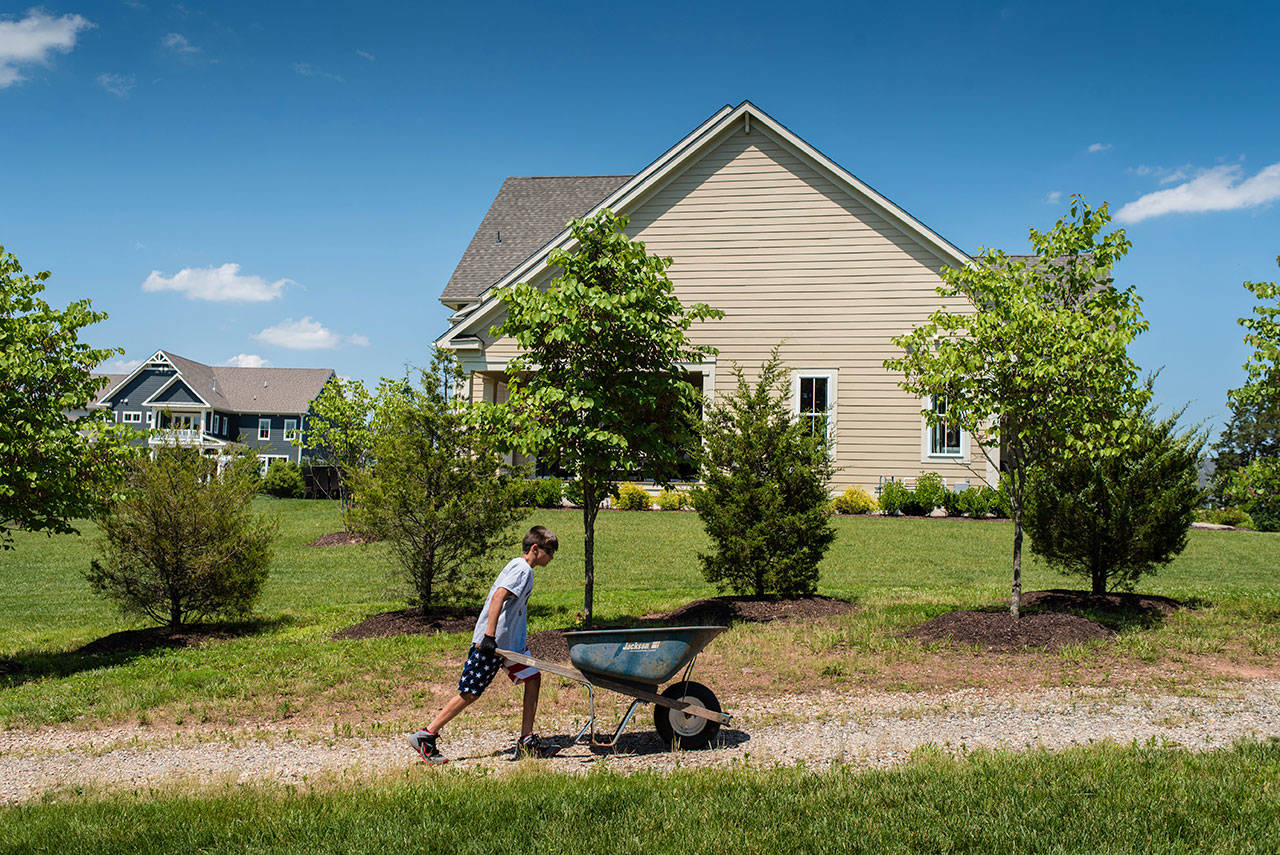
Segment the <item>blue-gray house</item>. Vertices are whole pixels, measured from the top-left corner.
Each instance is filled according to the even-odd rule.
[[[205,365],[160,349],[129,375],[106,375],[109,380],[95,406],[112,410],[115,420],[150,432],[144,441],[154,445],[174,443],[196,447],[212,455],[232,443],[245,446],[257,454],[265,469],[275,458],[300,462],[302,450],[297,441],[305,430],[312,402],[335,373],[332,369],[256,368]]]

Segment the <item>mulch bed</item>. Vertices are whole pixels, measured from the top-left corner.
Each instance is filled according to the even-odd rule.
[[[1056,650],[1068,645],[1108,639],[1122,626],[1135,623],[1149,627],[1185,604],[1166,597],[1121,593],[1094,595],[1086,592],[1055,589],[1025,593],[1022,597],[1020,618],[1014,620],[1004,606],[980,610],[961,610],[942,615],[904,633],[902,637],[964,645],[973,645],[993,651],[1014,652],[1029,649]]]
[[[314,547],[321,547],[351,545],[360,545],[372,542],[361,537],[345,531],[340,531],[323,535],[307,545]]]
[[[116,632],[90,642],[73,651],[78,654],[96,655],[143,652],[156,649],[173,649],[197,646],[209,640],[224,640],[243,634],[223,626],[208,626],[192,625],[173,630],[163,627],[154,627]]]
[[[420,608],[411,608],[377,614],[357,624],[334,633],[332,639],[339,640],[392,637],[403,635],[470,632],[473,628],[479,611],[454,607],[438,607],[425,614]]]

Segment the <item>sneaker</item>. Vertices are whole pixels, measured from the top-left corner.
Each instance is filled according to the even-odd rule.
[[[406,735],[408,743],[422,758],[424,762],[435,764],[442,764],[447,762],[446,758],[440,752],[437,747],[438,734],[431,734],[424,729]]]
[[[515,758],[520,759],[528,757],[539,758],[547,758],[555,756],[559,752],[559,747],[549,744],[533,733],[520,738],[517,742],[514,750]]]

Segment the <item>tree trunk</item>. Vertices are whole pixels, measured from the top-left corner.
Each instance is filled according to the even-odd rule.
[[[1015,483],[1015,478],[1010,476],[1010,501],[1014,524],[1013,568],[1011,594],[1011,616],[1016,620],[1020,615],[1022,535],[1022,505],[1020,492]]]
[[[1091,574],[1092,584],[1092,594],[1097,595],[1106,594],[1106,589],[1107,576],[1105,571],[1097,568],[1094,568]]]
[[[181,626],[183,617],[181,604],[179,600],[175,599],[171,599],[170,606],[170,613],[169,624],[171,628],[176,628]]]
[[[589,478],[583,478],[584,500],[583,514],[584,526],[584,594],[583,627],[589,630],[592,626],[593,612],[594,565],[594,525],[599,502]]]

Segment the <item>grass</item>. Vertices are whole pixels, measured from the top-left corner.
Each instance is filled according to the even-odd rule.
[[[964,852],[1073,853],[1260,853],[1280,851],[1280,744],[1274,741],[1203,754],[1147,746],[1075,748],[1058,754],[980,752],[957,760],[924,748],[901,767],[887,771],[693,770],[620,776],[605,771],[574,777],[521,770],[499,778],[413,768],[397,778],[355,788],[350,784],[300,793],[284,787],[225,787],[221,791],[63,796],[45,803],[0,809],[0,852],[187,853],[328,853],[374,851],[388,855],[413,852],[616,853],[693,851],[853,853]]]
[[[341,527],[334,503],[261,499],[260,507],[281,517],[281,539],[255,622],[197,647],[94,656],[75,653],[78,647],[115,631],[136,627],[91,593],[81,575],[92,554],[96,534],[88,524],[81,536],[18,535],[15,549],[0,554],[0,658],[16,663],[18,671],[0,677],[0,727],[126,722],[158,723],[354,722],[375,733],[413,723],[448,693],[466,639],[458,635],[335,642],[333,631],[406,603],[404,588],[393,581],[382,545],[308,548],[308,541]],[[724,698],[746,691],[784,693],[822,688],[913,689],[991,684],[995,672],[1003,685],[1151,682],[1167,688],[1199,683],[1215,674],[1273,668],[1280,649],[1280,600],[1273,570],[1280,561],[1280,534],[1195,530],[1184,554],[1139,589],[1197,602],[1153,627],[1128,627],[1112,642],[1074,647],[1055,654],[984,655],[901,639],[901,631],[950,610],[998,604],[1007,598],[1012,531],[1008,522],[837,518],[837,538],[824,563],[820,593],[855,600],[861,608],[849,615],[806,624],[739,625],[705,652],[698,667]],[[708,546],[696,515],[687,513],[603,513],[597,523],[596,617],[605,622],[668,609],[716,593],[700,576],[695,555]],[[581,608],[581,514],[567,511],[539,511],[529,520],[547,524],[560,533],[563,546],[552,565],[540,571],[530,614],[531,631],[573,625]],[[1076,586],[1027,555],[1023,589]],[[519,696],[503,692],[493,715],[510,715]],[[578,704],[576,691],[548,692],[569,707]]]

